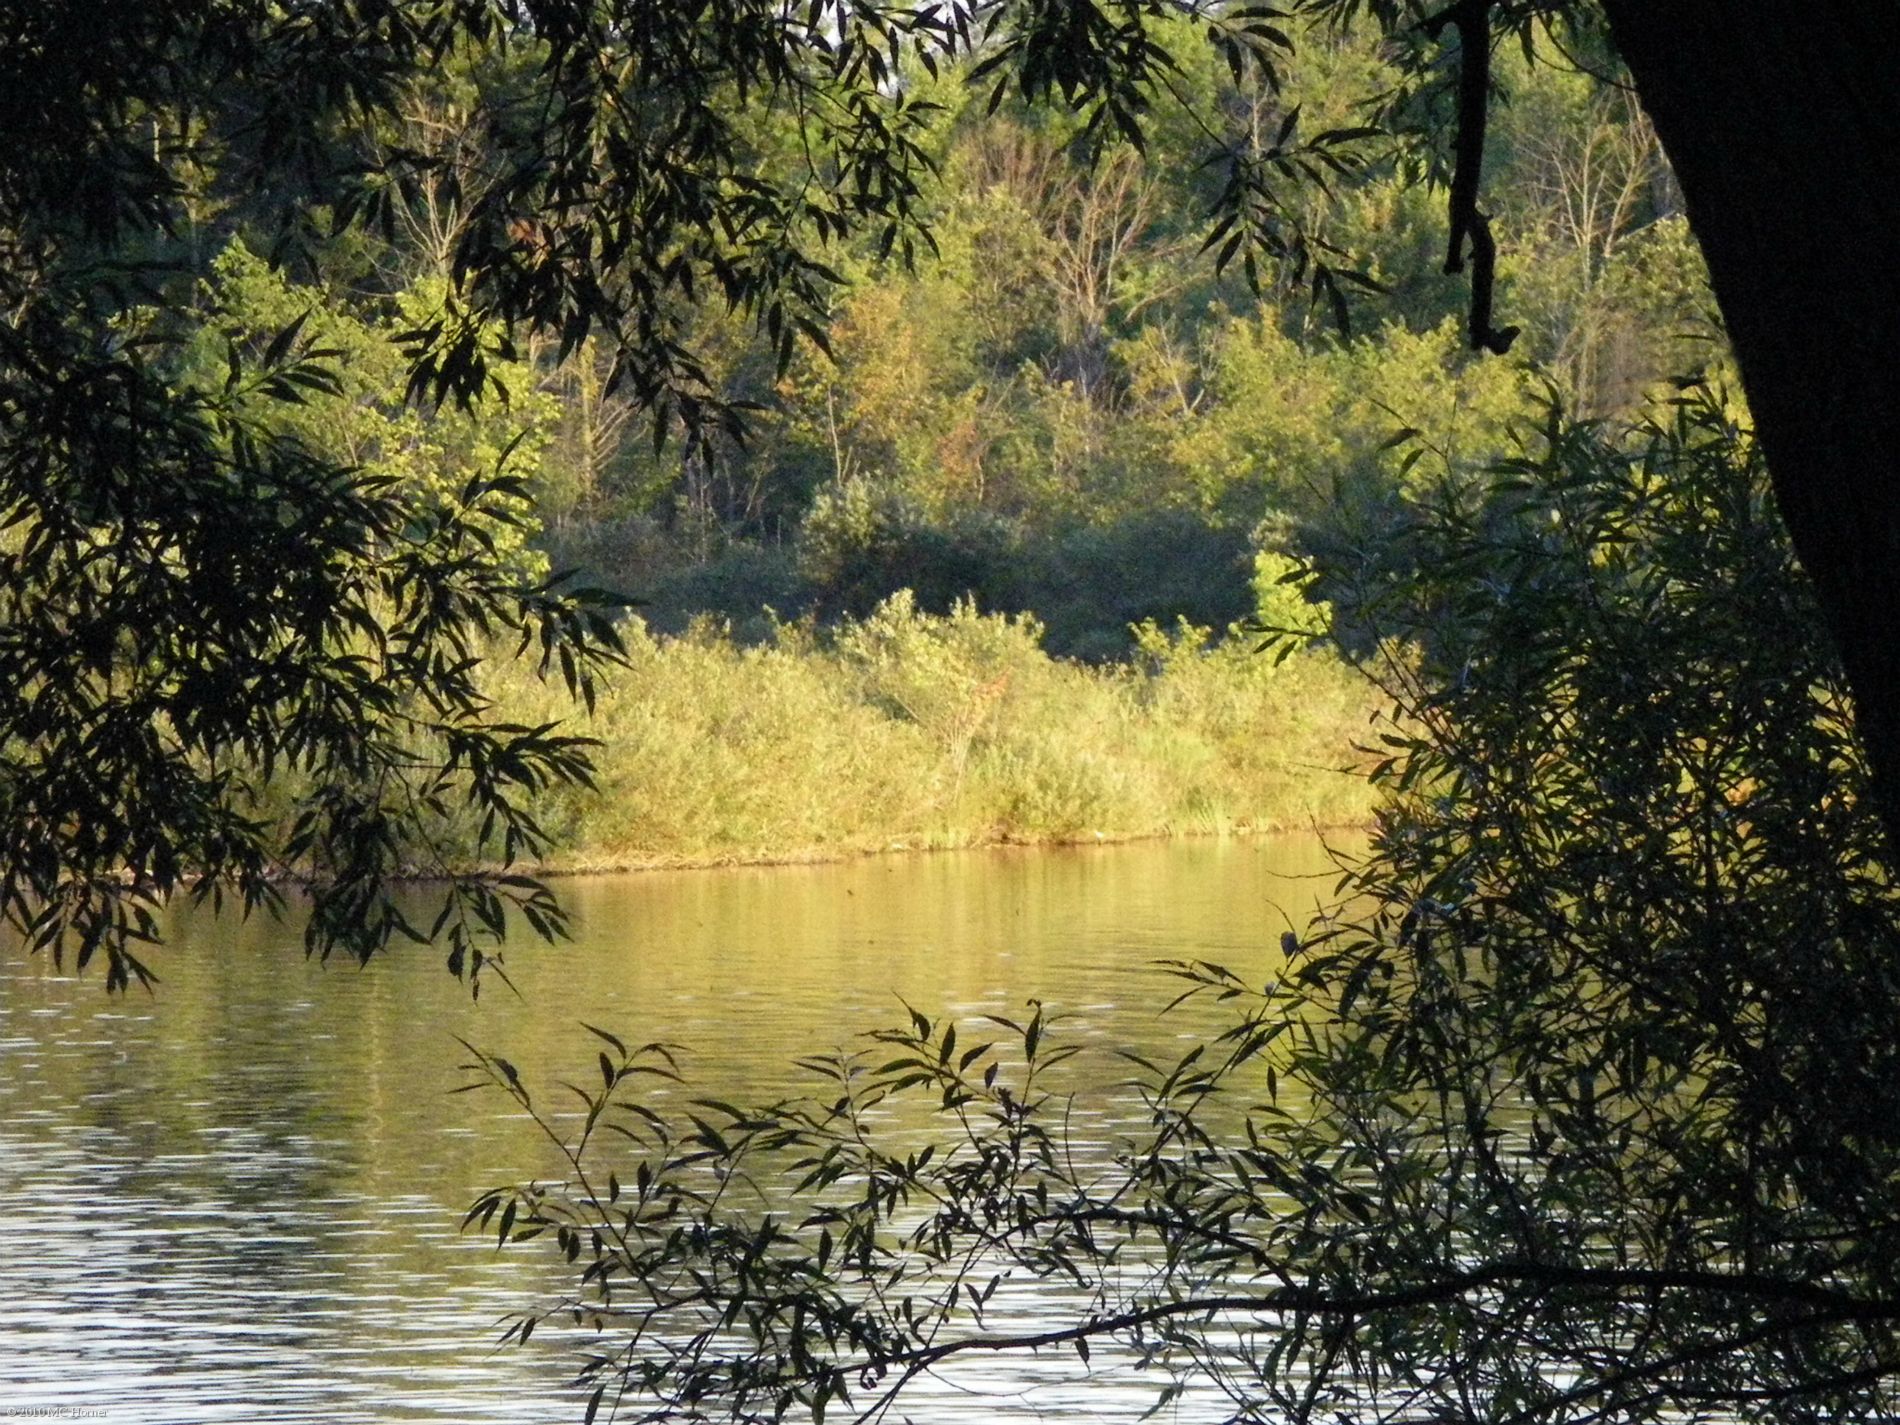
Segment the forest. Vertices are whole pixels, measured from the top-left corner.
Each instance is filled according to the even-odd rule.
[[[491,371],[495,397],[470,410],[413,407],[403,342],[441,303],[487,161],[466,137],[478,89],[507,81],[472,66],[409,97],[397,141],[451,155],[393,215],[390,234],[326,246],[306,273],[270,267],[241,221],[212,221],[199,363],[221,373],[227,342],[261,349],[292,324],[336,366],[338,383],[267,416],[318,450],[439,499],[500,466],[532,496],[494,537],[525,572],[560,569],[634,599],[634,653],[590,725],[605,795],[563,795],[536,807],[551,839],[540,860],[568,867],[809,856],[873,848],[1363,823],[1370,805],[1355,748],[1377,699],[1348,669],[1373,636],[1336,572],[1395,548],[1420,496],[1514,451],[1515,432],[1554,399],[1579,418],[1626,422],[1678,379],[1726,361],[1699,257],[1653,131],[1631,100],[1565,64],[1505,64],[1490,161],[1507,261],[1496,300],[1525,333],[1507,360],[1466,349],[1462,287],[1436,274],[1444,211],[1397,144],[1355,155],[1351,175],[1303,194],[1307,224],[1356,258],[1357,285],[1249,280],[1203,242],[1218,179],[1200,163],[1199,111],[1218,113],[1282,147],[1349,128],[1361,97],[1399,83],[1376,28],[1362,24],[1300,46],[1275,86],[1236,86],[1214,49],[1163,31],[1185,57],[1180,107],[1144,141],[1094,158],[1080,119],[1015,101],[991,110],[959,71],[915,75],[915,98],[934,107],[918,141],[938,177],[928,192],[931,251],[906,260],[865,231],[826,254],[841,280],[820,330],[780,368],[771,334],[715,303],[693,310],[687,344],[706,353],[713,392],[739,419],[698,443],[651,421],[634,390],[614,386],[611,342],[531,337]],[[744,126],[747,162],[792,169],[798,121],[780,114]],[[1333,632],[1342,636],[1284,666],[1247,656],[1268,629]],[[518,720],[560,717],[557,700],[502,672],[503,706]],[[442,842],[449,859],[473,853],[465,828]]]

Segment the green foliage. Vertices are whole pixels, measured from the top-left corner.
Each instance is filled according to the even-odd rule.
[[[999,10],[989,36],[895,8],[865,8],[857,23],[897,25],[904,113],[887,112],[869,60],[827,51],[796,25],[773,61],[748,3],[669,23],[667,60],[580,17],[569,31],[500,48],[483,7],[447,22],[443,71],[312,153],[311,194],[333,193],[337,234],[285,243],[257,206],[240,203],[196,139],[193,262],[205,263],[238,231],[256,252],[310,252],[272,310],[311,307],[404,343],[450,390],[507,388],[514,404],[468,418],[483,440],[527,429],[513,463],[533,471],[549,561],[641,595],[655,627],[676,631],[704,611],[757,635],[764,608],[860,617],[902,587],[939,612],[963,596],[1042,619],[1052,649],[1098,659],[1126,653],[1125,626],[1151,618],[1225,627],[1250,606],[1247,534],[1264,521],[1295,518],[1283,551],[1296,558],[1380,539],[1402,479],[1381,448],[1398,428],[1420,429],[1446,464],[1470,469],[1503,452],[1527,394],[1517,369],[1462,352],[1462,293],[1442,281],[1443,203],[1417,178],[1444,168],[1452,52],[1375,8],[1318,0],[1285,21],[1129,8],[1122,38],[1167,93],[1136,109],[1146,154],[1093,141],[1116,127],[1093,86],[1076,91],[1079,114],[1018,102],[1055,84],[1045,66],[987,106],[992,81],[1046,38],[1038,24]],[[1503,256],[1501,299],[1525,333],[1517,349],[1553,369],[1593,415],[1627,411],[1669,373],[1722,358],[1675,340],[1702,299],[1700,264],[1644,119],[1602,96],[1559,54],[1587,38],[1551,7],[1498,7],[1501,33],[1530,34],[1535,62],[1501,49],[1489,171]],[[1316,278],[1340,247],[1388,291],[1353,308],[1352,336],[1341,339]],[[642,147],[690,131],[668,194],[617,189]],[[628,134],[650,76],[682,56],[702,61],[660,124]],[[854,212],[834,180],[882,155],[903,170]],[[409,372],[382,347],[363,393],[388,417]],[[1364,127],[1363,97],[1384,94],[1388,133],[1321,145],[1307,136]],[[1259,42],[1237,76],[1205,33],[1238,26]],[[548,213],[524,207],[558,173],[574,182]],[[541,133],[519,122],[532,95],[564,119]],[[588,143],[627,141],[601,173],[585,171]],[[573,67],[590,43],[620,67],[610,78]],[[1010,34],[1024,41],[978,84],[969,77]],[[929,262],[904,262],[902,242],[929,224]],[[676,255],[637,281],[647,241]],[[1251,215],[1200,250],[1248,192]],[[1353,152],[1350,183],[1318,156]],[[689,237],[693,213],[733,227]],[[847,164],[829,145],[869,143]]]
[[[1251,624],[1270,635],[1291,635],[1310,638],[1325,635],[1332,628],[1332,612],[1327,602],[1311,600],[1308,592],[1313,582],[1310,572],[1288,554],[1274,549],[1263,549],[1256,553],[1254,563],[1255,608]]]
[[[1192,647],[1144,665],[1083,666],[1049,656],[1033,618],[979,613],[968,601],[939,616],[900,592],[864,617],[822,629],[809,620],[777,624],[764,641],[741,642],[705,619],[678,636],[656,635],[636,622],[626,630],[627,669],[599,693],[590,723],[599,790],[550,793],[535,803],[551,864],[565,868],[800,858],[881,850],[1361,823],[1369,810],[1364,781],[1347,770],[1365,714],[1365,687],[1334,655],[1318,650],[1277,668],[1245,636],[1213,645],[1205,629],[1183,635]],[[511,716],[530,725],[554,715],[556,698],[503,660],[491,670],[486,689]]]
[[[259,415],[339,397],[333,352],[310,345],[299,320],[282,328],[259,355],[236,348],[214,384],[174,375],[175,344],[154,337],[101,353],[82,328],[36,302],[27,305],[33,360],[0,367],[0,503],[9,532],[0,556],[0,604],[8,631],[0,722],[8,731],[0,796],[0,910],[30,945],[83,965],[102,952],[110,986],[151,977],[133,947],[156,938],[155,905],[179,890],[276,907],[288,880],[312,884],[308,945],[366,955],[397,937],[422,937],[385,889],[391,874],[434,864],[430,827],[452,802],[476,806],[495,860],[535,854],[543,839],[526,801],[555,781],[586,778],[585,740],[497,718],[474,680],[476,636],[510,628],[535,648],[534,666],[586,694],[616,639],[601,603],[526,579],[499,554],[493,531],[518,528],[527,491],[506,470],[461,470],[457,487],[432,489],[334,464]],[[452,882],[434,930],[450,938],[454,965],[475,972],[511,905],[539,930],[557,931],[560,913],[541,886],[504,873]],[[273,787],[286,777],[303,793],[287,808]]]
[[[729,390],[763,405],[754,444],[725,454],[731,474],[708,482],[687,459],[654,472],[649,510],[663,522],[675,500],[714,510],[726,536],[770,543],[804,527],[811,590],[795,607],[859,614],[906,585],[935,610],[967,592],[987,606],[1036,612],[1056,648],[1101,658],[1125,651],[1122,625],[1180,614],[1218,627],[1242,615],[1238,539],[1265,520],[1295,518],[1294,557],[1376,537],[1405,478],[1384,452],[1396,430],[1417,429],[1435,452],[1426,475],[1503,456],[1536,388],[1519,367],[1466,352],[1461,293],[1442,281],[1443,202],[1416,181],[1443,117],[1444,56],[1356,25],[1305,32],[1272,88],[1233,83],[1214,48],[1180,50],[1175,87],[1187,108],[1154,111],[1148,160],[1126,151],[1082,164],[1072,122],[1009,105],[985,114],[944,74],[929,92],[947,105],[929,140],[944,167],[932,223],[938,258],[913,272],[859,244],[839,258],[853,285],[828,320],[829,359],[809,350],[775,383],[754,362]],[[1493,128],[1490,171],[1503,254],[1500,299],[1524,334],[1516,350],[1553,371],[1592,415],[1626,414],[1683,368],[1721,368],[1721,341],[1705,319],[1702,270],[1647,122],[1624,102],[1606,100],[1546,47],[1535,63],[1500,54],[1498,72],[1510,95]],[[1389,295],[1363,304],[1346,339],[1290,269],[1255,293],[1197,253],[1203,215],[1220,187],[1197,162],[1208,140],[1189,116],[1215,111],[1263,147],[1291,117],[1320,128],[1358,123],[1349,99],[1421,83],[1410,62],[1426,63],[1425,88],[1389,112],[1402,140],[1343,184],[1301,196],[1300,223],[1359,254]],[[1185,598],[1186,565],[1158,569],[1172,606],[1130,599],[1142,531],[1177,514],[1201,523],[1220,594],[1198,604]],[[1090,557],[1088,528],[1127,539],[1128,556]],[[705,540],[702,523],[680,521],[681,551]],[[746,617],[712,585],[702,585],[715,611]]]
[[[1452,461],[1473,467],[1508,448],[1506,430],[1528,410],[1522,371],[1495,360],[1477,361],[1462,351],[1456,326],[1449,321],[1424,334],[1388,328],[1379,338],[1306,353],[1269,319],[1237,320],[1219,334],[1209,378],[1213,400],[1204,419],[1179,424],[1168,457],[1200,504],[1257,520],[1270,511],[1315,516],[1359,491],[1393,486],[1379,459],[1397,427],[1418,429]]]
[[[1118,1345],[1117,1360],[1156,1372],[1161,1403],[1211,1383],[1242,1419],[1450,1418],[1510,1422],[1702,1417],[1776,1421],[1884,1418],[1894,1377],[1899,1176],[1900,900],[1832,663],[1751,446],[1712,396],[1695,394],[1627,440],[1553,414],[1522,457],[1422,500],[1412,524],[1423,579],[1383,605],[1393,640],[1423,651],[1387,669],[1396,703],[1377,780],[1392,789],[1369,856],[1346,875],[1340,909],[1294,937],[1265,986],[1215,964],[1174,964],[1188,992],[1232,1003],[1232,1027],[1171,1063],[1134,1062],[1150,1123],[1105,1158],[1072,1143],[1060,1028],[1043,1014],[960,1025],[919,1015],[849,1051],[809,1058],[810,1097],[761,1106],[651,1099],[638,1090],[652,1054],[610,1043],[586,1123],[625,1125],[631,1144],[545,1129],[571,1147],[569,1182],[493,1193],[475,1207],[507,1240],[552,1230],[580,1269],[573,1296],[525,1320],[575,1313],[607,1336],[582,1379],[647,1407],[742,1421],[894,1408],[917,1376],[964,1353]],[[1001,1308],[1031,1282],[1061,1283],[1065,1302],[1028,1323]],[[1201,640],[1147,632],[1143,643],[1162,661],[1206,659]],[[536,1111],[513,1073],[483,1057],[470,1066]]]
[[[1031,5],[822,4],[790,11],[771,0],[676,6],[353,0],[315,6],[115,2],[81,13],[53,3],[13,7],[0,46],[10,142],[0,165],[0,491],[8,633],[0,810],[0,913],[35,944],[105,951],[115,986],[141,971],[129,945],[152,934],[151,903],[186,885],[272,903],[280,877],[311,877],[319,890],[311,943],[367,952],[411,927],[381,890],[387,874],[435,866],[432,829],[473,806],[503,863],[541,844],[526,797],[587,773],[579,742],[545,723],[509,724],[482,700],[476,670],[491,635],[518,640],[583,698],[615,641],[603,604],[538,580],[523,476],[557,444],[568,467],[540,473],[540,489],[577,502],[667,489],[650,464],[680,434],[676,509],[704,553],[720,546],[727,517],[753,535],[797,521],[804,504],[723,463],[755,391],[788,372],[801,342],[824,349],[844,268],[910,261],[930,244],[925,180],[946,142],[939,75],[953,68],[1071,110],[1081,139],[1143,141],[1147,117],[1179,69],[1168,48],[1203,33],[1230,58],[1236,83],[1275,84],[1277,38],[1249,16],[1136,2],[1108,17]],[[1312,253],[1260,164],[1237,150],[1226,254]],[[559,928],[546,893],[522,880],[462,883],[441,923],[463,966],[512,900],[539,929]],[[1063,470],[1020,495],[1071,485],[1091,446],[1060,421]],[[636,410],[656,442],[645,467],[621,447]],[[574,411],[557,424],[542,387],[563,389]],[[966,424],[975,407],[959,387],[941,407]],[[921,443],[901,429],[895,447],[916,475]]]
[[[302,389],[296,401],[283,401],[270,391],[257,391],[248,412],[258,424],[378,480],[390,482],[421,508],[452,506],[471,473],[503,474],[529,490],[559,413],[553,396],[538,388],[534,370],[520,361],[490,363],[496,397],[468,410],[428,410],[405,403],[401,396],[410,370],[396,338],[441,298],[441,281],[429,278],[387,300],[384,320],[367,320],[319,290],[293,284],[237,241],[213,262],[209,296],[215,313],[200,333],[186,380],[223,379],[230,350],[263,347],[277,333],[296,324],[301,338],[324,352],[334,385]],[[504,519],[490,519],[480,526],[498,561],[526,578],[546,575],[546,561],[527,546],[540,527],[525,499]]]
[[[841,488],[818,492],[798,535],[798,556],[802,574],[816,591],[819,611],[864,616],[894,590],[907,590],[926,610],[945,612],[961,599],[992,593],[1003,586],[1011,552],[1011,529],[1002,521],[971,510],[940,521],[929,520],[914,503],[898,495],[878,495],[861,481]]]

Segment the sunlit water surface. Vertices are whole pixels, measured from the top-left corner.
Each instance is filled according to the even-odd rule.
[[[1113,1047],[1160,1051],[1195,1032],[1194,1015],[1157,1016],[1172,990],[1151,967],[1157,957],[1213,958],[1255,978],[1271,972],[1280,935],[1330,896],[1334,874],[1317,840],[1264,839],[876,859],[834,866],[656,873],[563,883],[578,926],[574,944],[513,949],[506,964],[519,996],[492,982],[474,1003],[432,950],[397,953],[364,969],[306,962],[295,926],[182,916],[157,964],[159,993],[107,997],[97,973],[75,982],[12,950],[0,951],[0,1415],[163,1422],[576,1422],[583,1401],[568,1388],[576,1345],[547,1330],[525,1348],[495,1349],[499,1321],[563,1279],[538,1242],[505,1250],[457,1230],[462,1211],[479,1190],[552,1170],[530,1127],[489,1094],[457,1094],[458,1034],[504,1055],[544,1082],[593,1060],[578,1021],[685,1045],[696,1090],[757,1100],[800,1087],[792,1059],[901,1018],[900,998],[932,1014],[1012,1013],[1032,994],[1068,1016],[1067,1033],[1097,1046],[1103,1094],[1118,1075]],[[1161,1383],[1054,1353],[1032,1361],[987,1361],[925,1386],[905,1407],[919,1421],[1136,1419]],[[1084,1129],[1105,1137],[1139,1106],[1110,1098]]]

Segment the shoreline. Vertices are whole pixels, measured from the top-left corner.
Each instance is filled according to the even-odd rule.
[[[640,856],[563,857],[544,862],[473,866],[469,872],[526,875],[552,881],[589,877],[752,868],[823,866],[887,856],[913,856],[974,851],[1057,850],[1166,841],[1255,840],[1287,836],[1363,835],[1371,828],[1369,820],[1305,824],[1238,825],[1214,829],[1160,830],[1037,837],[1008,835],[962,840],[896,839],[881,845],[745,850],[700,855],[684,854]],[[400,878],[403,882],[423,885],[451,880],[446,874],[419,874]]]

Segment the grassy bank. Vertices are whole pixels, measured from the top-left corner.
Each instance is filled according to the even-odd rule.
[[[553,839],[550,870],[835,857],[871,851],[1344,825],[1366,818],[1368,789],[1348,768],[1367,713],[1366,687],[1333,656],[1315,651],[1276,667],[1238,638],[1215,641],[1204,630],[1142,628],[1134,661],[1097,667],[1049,657],[1033,619],[979,614],[967,605],[944,617],[918,613],[907,593],[894,596],[867,618],[821,632],[806,624],[781,625],[764,644],[743,644],[709,621],[676,638],[629,626],[630,665],[576,728],[600,739],[598,792],[561,791],[536,810]],[[498,665],[494,693],[524,721],[572,716],[563,699],[517,666]]]

